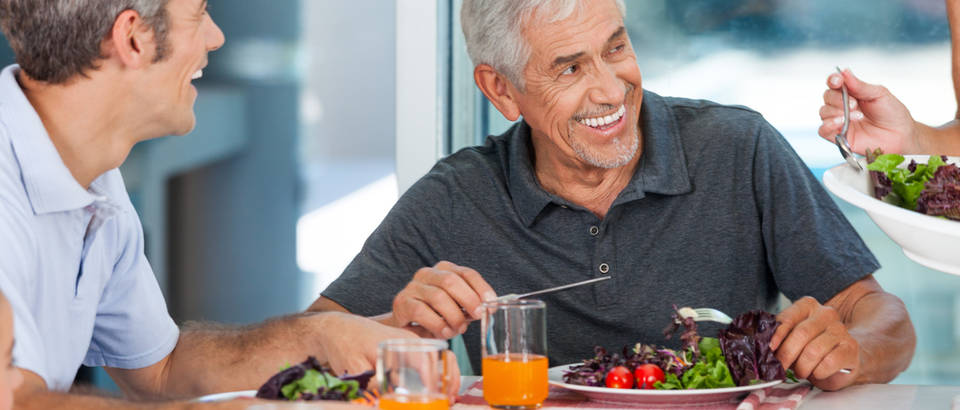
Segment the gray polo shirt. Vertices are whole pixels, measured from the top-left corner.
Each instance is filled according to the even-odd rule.
[[[400,199],[342,275],[322,293],[356,314],[373,315],[390,311],[394,296],[410,281],[416,269],[445,260],[476,269],[499,294],[519,293],[607,275],[612,278],[598,284],[543,296],[548,312],[548,348],[551,365],[570,363],[592,356],[595,344],[618,351],[625,345],[639,342],[676,345],[676,337],[668,343],[660,332],[668,325],[672,305],[717,308],[733,315],[752,309],[774,309],[779,291],[792,300],[809,294],[822,302],[879,267],[878,263],[821,186],[780,134],[757,113],[746,108],[678,98],[665,98],[647,91],[642,102],[643,153],[635,174],[602,220],[586,209],[545,191],[534,176],[529,126],[522,121],[502,135],[489,137],[483,146],[466,148],[440,161]],[[471,324],[464,338],[474,368],[479,369],[480,339],[478,324]],[[716,335],[718,326],[702,325],[701,335]]]

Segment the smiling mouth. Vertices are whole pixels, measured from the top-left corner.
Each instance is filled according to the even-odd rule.
[[[577,121],[581,124],[595,129],[602,130],[608,128],[616,124],[624,115],[626,111],[625,106],[621,104],[620,108],[614,113],[604,116],[582,118]]]
[[[195,80],[201,78],[203,74],[203,70],[201,69],[199,69],[192,75],[191,80]]]

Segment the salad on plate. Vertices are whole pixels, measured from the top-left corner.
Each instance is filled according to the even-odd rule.
[[[624,347],[620,353],[610,353],[601,346],[595,347],[593,357],[571,367],[563,375],[564,382],[568,384],[619,389],[646,389],[669,390],[709,389],[755,385],[766,382],[781,381],[788,377],[782,365],[768,345],[778,325],[774,315],[760,310],[751,311],[740,315],[716,337],[701,337],[697,332],[697,327],[693,318],[679,316],[675,307],[670,326],[663,332],[669,339],[682,325],[684,329],[681,335],[682,347],[678,350],[641,343]]]

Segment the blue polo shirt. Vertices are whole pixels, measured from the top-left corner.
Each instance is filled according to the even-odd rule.
[[[734,315],[753,309],[775,310],[780,292],[792,300],[808,295],[823,302],[878,268],[877,262],[822,187],[784,139],[761,115],[747,108],[686,99],[663,97],[648,91],[643,96],[641,119],[643,150],[634,175],[602,219],[582,207],[543,189],[535,176],[530,126],[521,122],[502,135],[490,137],[483,146],[467,148],[442,160],[401,197],[340,278],[322,293],[354,313],[373,315],[390,311],[394,296],[411,280],[416,269],[445,260],[476,269],[499,294],[521,293],[607,275],[609,281],[541,296],[547,304],[548,352],[552,365],[573,363],[592,356],[595,344],[616,351],[633,343],[677,344],[677,336],[667,342],[661,332],[669,323],[672,305],[717,308]],[[463,337],[475,370],[479,368],[480,342],[479,325],[473,324]],[[702,335],[716,335],[719,328],[712,323],[698,324]]]
[[[53,391],[69,390],[80,364],[130,369],[146,367],[159,361],[172,351],[179,337],[179,330],[169,315],[157,282],[144,253],[142,228],[117,169],[106,172],[85,189],[75,180],[63,162],[37,114],[23,93],[16,79],[17,66],[9,66],[0,73],[0,234],[0,288],[11,303],[14,315],[15,348],[13,354],[15,365],[39,374]]]

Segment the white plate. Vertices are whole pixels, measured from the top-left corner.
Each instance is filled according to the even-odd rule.
[[[200,397],[194,400],[196,402],[212,402],[225,401],[232,400],[238,398],[254,398],[257,392],[256,390],[245,390],[243,391],[238,391],[212,394]]]
[[[830,191],[845,201],[865,210],[874,222],[895,242],[902,248],[905,255],[920,264],[939,271],[960,275],[960,222],[926,215],[884,202],[873,197],[873,188],[867,171],[860,172],[844,163],[826,171],[823,177],[823,183]],[[909,163],[911,159],[923,164],[929,159],[929,155],[907,155],[902,167]],[[948,157],[948,163],[960,164],[960,157]]]
[[[564,383],[562,377],[565,371],[578,364],[570,364],[549,368],[548,375],[550,384],[578,392],[593,401],[636,405],[659,406],[705,405],[715,403],[725,403],[745,396],[752,391],[762,389],[780,384],[782,381],[773,381],[754,385],[724,388],[681,390],[653,390],[631,389],[618,389],[602,387],[595,387]]]

